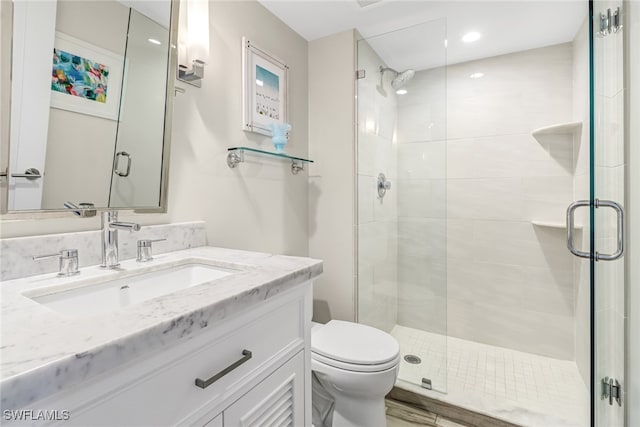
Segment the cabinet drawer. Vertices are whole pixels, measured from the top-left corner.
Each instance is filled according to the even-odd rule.
[[[155,426],[181,424],[205,408],[210,409],[217,402],[222,403],[235,393],[253,386],[260,380],[259,375],[281,363],[285,358],[304,347],[304,333],[303,304],[301,298],[289,302],[240,327],[214,337],[200,336],[193,339],[187,347],[187,351],[166,359],[166,363],[150,371],[143,361],[127,368],[116,375],[121,378],[127,378],[127,382],[121,380],[121,386],[106,393],[101,393],[93,402],[71,410],[71,425],[103,425],[136,426],[151,425]],[[222,371],[220,377],[205,388],[196,386],[196,378],[206,380]],[[247,359],[232,369],[225,370],[243,358]],[[243,351],[251,351],[251,357],[243,356]],[[157,366],[157,360],[150,364]]]

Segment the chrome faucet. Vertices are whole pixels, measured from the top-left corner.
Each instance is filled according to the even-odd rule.
[[[140,231],[140,225],[136,223],[118,222],[118,211],[104,211],[102,214],[102,262],[101,267],[111,269],[117,268],[119,265],[118,250],[118,230],[136,231]]]

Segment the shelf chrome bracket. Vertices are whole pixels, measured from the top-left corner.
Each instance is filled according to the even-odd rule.
[[[304,171],[304,164],[303,162],[299,162],[295,160],[292,160],[291,169],[291,171],[293,175],[297,175],[300,171]]]
[[[244,152],[241,150],[237,150],[235,151],[229,151],[227,157],[227,164],[229,168],[235,168],[237,167],[239,163],[244,162]]]

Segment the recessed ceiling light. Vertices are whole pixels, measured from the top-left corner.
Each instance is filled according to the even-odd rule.
[[[403,89],[400,89],[396,91],[396,94],[401,95],[407,94],[408,93],[407,90]]]
[[[160,45],[161,45],[161,42],[156,39],[150,38],[149,37],[148,42],[149,42],[153,44]]]
[[[470,75],[470,78],[475,79],[476,79],[480,78],[484,76],[484,73],[480,72],[477,72]]]
[[[481,38],[481,34],[477,32],[473,31],[475,32],[470,32],[464,35],[462,39],[463,42],[467,43],[471,43],[476,41],[480,39]]]

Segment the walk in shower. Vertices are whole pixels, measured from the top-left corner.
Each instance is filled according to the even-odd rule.
[[[624,375],[624,367],[601,342],[624,339],[624,327],[611,333],[619,317],[609,295],[598,299],[594,324],[590,284],[598,281],[623,299],[623,259],[595,265],[593,260],[574,257],[567,248],[566,209],[574,201],[601,198],[619,202],[624,198],[622,136],[605,136],[606,128],[622,132],[622,31],[603,31],[599,13],[617,13],[612,2],[591,4],[597,19],[589,20],[589,2],[575,2],[564,39],[552,41],[532,35],[530,40],[541,40],[522,49],[486,55],[465,53],[461,47],[451,48],[464,34],[452,33],[452,16],[357,41],[357,283],[358,321],[388,331],[400,341],[402,356],[398,387],[521,425],[589,426],[591,389],[600,392],[600,377],[611,371]],[[616,213],[590,207],[605,234],[595,240],[588,207],[577,211],[572,232],[573,245],[589,252],[591,241],[599,242],[603,253],[615,253]],[[601,407],[599,419],[620,418],[620,413]],[[593,374],[591,352],[597,352],[596,368]],[[596,65],[590,73],[590,58]]]

